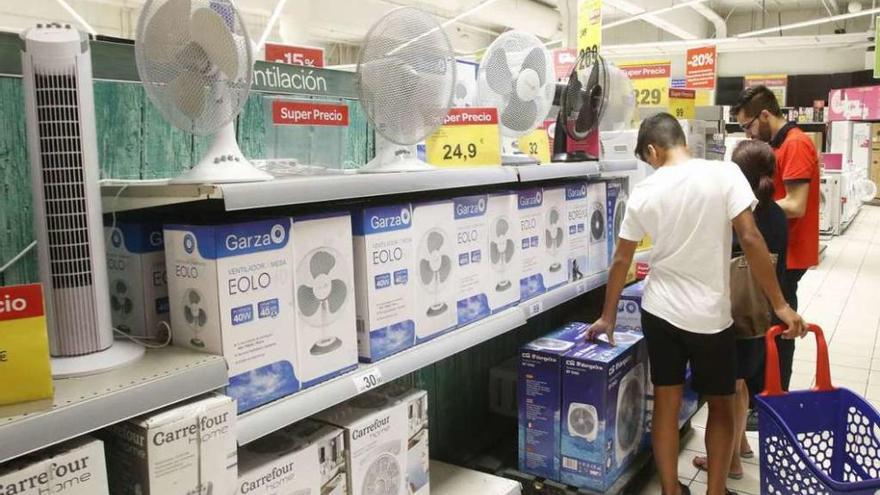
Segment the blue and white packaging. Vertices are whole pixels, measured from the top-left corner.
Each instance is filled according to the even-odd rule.
[[[611,179],[606,182],[607,227],[607,239],[608,245],[607,249],[608,263],[609,267],[612,260],[625,212],[627,199],[626,184],[626,179]]]
[[[162,224],[120,221],[113,226],[104,227],[110,295],[112,322],[115,328],[134,337],[151,340],[165,341],[168,330],[166,326],[170,319],[163,232]]]
[[[308,387],[355,368],[358,362],[353,258],[350,214],[345,212],[293,218],[291,230],[293,256],[292,268],[295,311],[296,355],[295,372],[303,387]]]
[[[412,210],[408,203],[367,208],[353,212],[352,219],[355,275],[358,353],[361,361],[371,362],[379,360],[413,346],[415,339],[415,267],[416,259],[412,225]]]
[[[643,437],[647,375],[645,346],[641,334],[617,331],[615,335],[616,346],[612,346],[602,340],[580,344],[566,354],[562,379],[563,398],[562,402],[561,467],[560,482],[602,492],[608,489],[639,452]]]
[[[584,278],[588,272],[589,228],[589,208],[587,194],[587,183],[582,181],[568,183],[565,188],[566,202],[565,208],[567,221],[568,247],[567,268],[568,280],[573,282]]]
[[[457,310],[458,294],[457,290],[458,260],[454,203],[451,199],[413,204],[412,217],[412,230],[415,248],[415,275],[414,279],[415,299],[415,331],[417,344],[433,339],[455,328],[458,320]]]
[[[454,199],[455,249],[455,292],[457,296],[457,325],[463,326],[489,316],[491,312],[487,291],[491,288],[487,280],[490,273],[489,245],[488,202],[488,195],[473,195]]]
[[[491,312],[495,313],[519,303],[520,299],[520,275],[521,271],[520,250],[520,226],[518,210],[518,195],[514,192],[508,191],[488,194],[488,223],[488,272],[486,292]]]
[[[524,345],[520,350],[517,385],[518,389],[518,437],[519,471],[556,481],[560,480],[560,419],[563,394],[563,369],[566,354],[585,338],[589,326],[582,323],[571,323],[543,337]]]
[[[518,190],[518,218],[520,226],[520,239],[519,243],[521,272],[520,277],[520,300],[524,301],[546,292],[547,288],[544,279],[545,247],[541,244],[545,233],[545,211],[543,205],[543,188],[530,188]]]
[[[568,231],[566,186],[554,186],[543,188],[544,228],[542,238],[542,245],[544,249],[544,258],[542,266],[544,283],[547,290],[551,290],[568,282],[568,275],[567,266],[570,247]]]
[[[588,183],[587,192],[589,215],[589,230],[590,234],[589,241],[587,275],[591,275],[608,270],[608,243],[606,192],[605,182]]]
[[[642,333],[641,310],[641,306],[645,285],[645,281],[643,280],[624,288],[619,299],[616,324],[618,329],[625,331],[636,332]]]
[[[291,248],[291,222],[288,217],[249,222],[217,225],[165,225],[165,235],[171,318],[174,344],[195,350],[225,356],[228,365],[229,383],[226,393],[237,400],[239,414],[298,391],[302,384],[295,373],[296,349],[294,327],[293,266],[293,252]]]

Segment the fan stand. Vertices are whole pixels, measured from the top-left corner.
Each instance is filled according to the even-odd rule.
[[[598,159],[597,157],[591,157],[584,152],[579,150],[569,153],[567,145],[568,136],[565,131],[565,124],[562,117],[562,113],[560,110],[555,127],[553,146],[552,162],[567,162],[571,163],[575,162],[594,161]]]
[[[244,157],[236,140],[234,123],[230,122],[215,134],[210,148],[203,158],[196,165],[186,172],[169,182],[173,184],[207,184],[253,182],[259,182],[272,180],[273,176],[256,168]]]
[[[434,317],[444,313],[448,309],[448,305],[442,301],[437,301],[429,307],[426,313],[428,317]],[[439,270],[434,272],[434,276],[435,298],[439,288]]]
[[[342,340],[335,336],[328,337],[324,334],[327,327],[326,324],[326,301],[322,301],[321,305],[322,311],[321,315],[322,323],[322,335],[320,339],[311,346],[310,350],[310,354],[315,355],[322,355],[330,353],[334,351],[342,346]]]
[[[131,364],[141,358],[145,352],[144,347],[133,342],[122,340],[115,340],[111,347],[101,351],[81,356],[69,357],[51,357],[51,366],[53,378],[73,378],[87,376],[105,372]]]
[[[417,158],[417,150],[415,146],[400,145],[382,138],[377,132],[376,137],[376,156],[363,167],[357,171],[361,173],[417,172],[435,170],[435,167]]]

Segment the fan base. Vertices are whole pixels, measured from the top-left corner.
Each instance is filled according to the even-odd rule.
[[[311,347],[310,352],[313,355],[320,355],[327,354],[341,347],[342,341],[338,338],[334,337],[329,339],[323,340],[316,343]]]
[[[205,343],[201,340],[197,338],[194,338],[190,340],[190,344],[191,344],[196,347],[200,348],[204,348],[205,347]]]
[[[435,170],[436,168],[421,160],[414,158],[396,158],[389,160],[382,160],[379,155],[357,171],[360,173],[381,173],[404,172],[417,172]]]
[[[53,378],[72,378],[92,375],[123,367],[139,359],[144,355],[145,348],[135,343],[122,340],[115,340],[112,346],[102,351],[81,356],[71,357],[52,357],[51,366]]]
[[[214,135],[212,143],[206,154],[193,168],[176,178],[171,180],[171,184],[200,184],[223,183],[254,182],[268,181],[274,179],[271,175],[257,169],[244,157],[236,140],[234,122],[229,122]]]
[[[426,313],[429,317],[437,316],[447,311],[448,307],[447,303],[440,303],[431,306]]]
[[[558,272],[562,268],[560,263],[557,262],[550,265],[549,270],[551,272]]]
[[[495,287],[496,291],[498,292],[502,292],[510,289],[512,285],[510,281],[508,280],[503,280],[505,281],[498,282]]]

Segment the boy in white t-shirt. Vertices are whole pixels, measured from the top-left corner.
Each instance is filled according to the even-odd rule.
[[[694,388],[706,398],[709,406],[706,436],[708,460],[708,495],[728,494],[725,482],[733,449],[734,396],[736,376],[736,347],[732,325],[729,282],[729,263],[731,256],[732,227],[736,232],[756,279],[782,322],[788,326],[786,337],[803,336],[804,320],[788,306],[779,287],[769,253],[752,215],[752,208],[758,203],[749,184],[736,164],[728,162],[711,162],[692,158],[686,146],[686,138],[677,119],[666,113],[646,118],[639,129],[636,154],[657,171],[634,187],[629,200],[610,271],[602,317],[590,327],[589,339],[605,332],[612,343],[619,297],[637,244],[646,234],[653,240],[649,273],[642,303],[643,327],[648,349],[655,394],[652,433],[655,462],[660,475],[664,495],[690,494],[689,489],[678,481],[679,432],[677,423],[687,363],[691,364]]]

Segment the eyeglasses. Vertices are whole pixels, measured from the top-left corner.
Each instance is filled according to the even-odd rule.
[[[744,125],[740,125],[743,130],[743,131],[748,132],[756,120],[760,117],[760,113],[759,113],[746,124]]]

